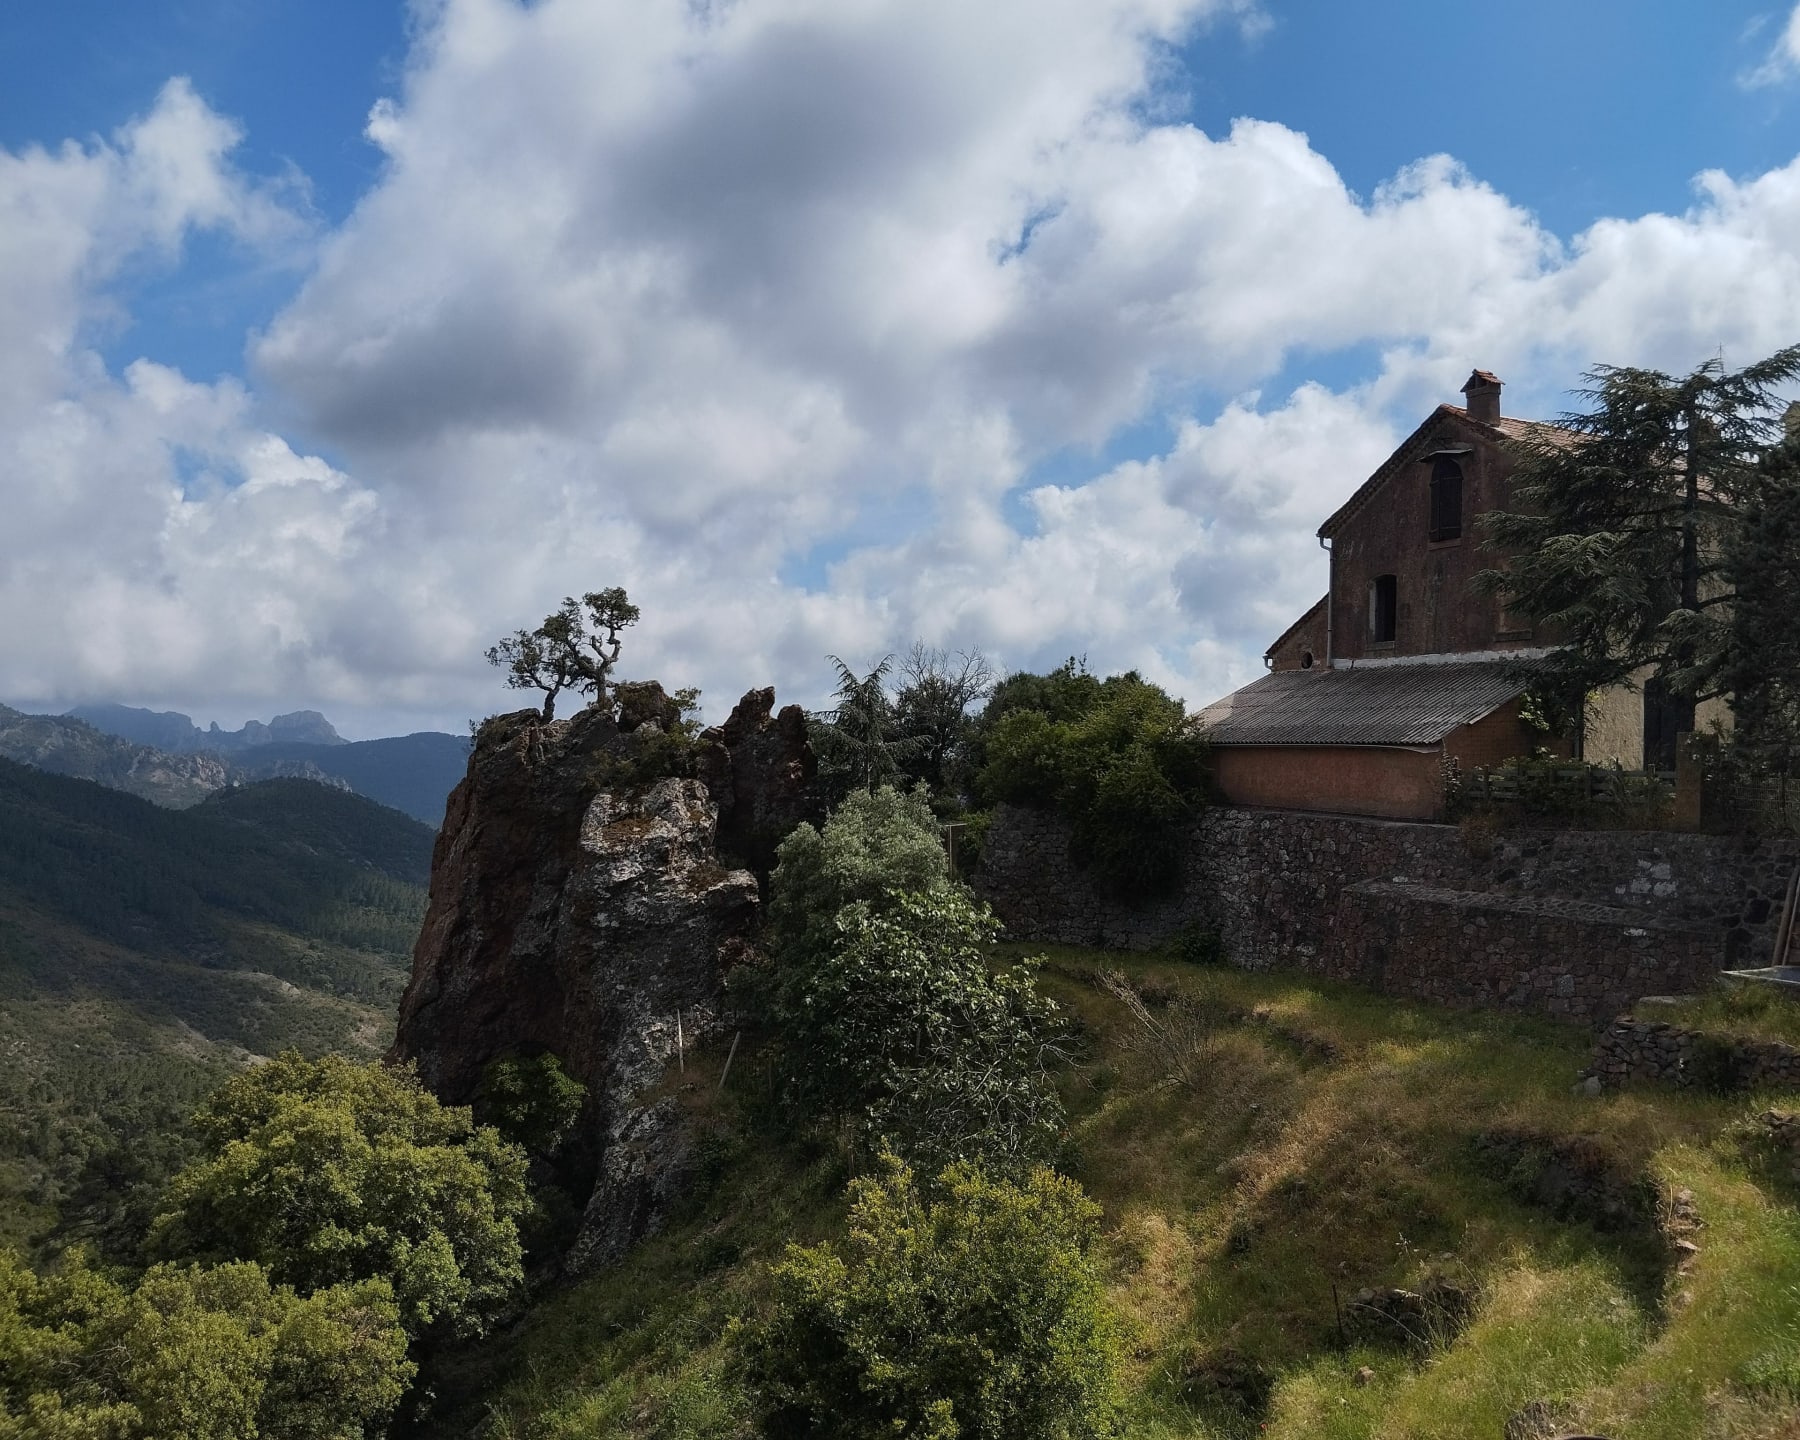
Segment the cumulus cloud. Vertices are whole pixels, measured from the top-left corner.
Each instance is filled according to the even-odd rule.
[[[272,696],[449,721],[500,701],[478,658],[493,635],[539,617],[563,593],[623,582],[646,611],[627,664],[707,687],[717,707],[754,683],[817,699],[826,651],[871,659],[916,635],[1038,665],[1085,651],[1098,669],[1135,665],[1200,704],[1255,673],[1261,648],[1323,589],[1315,526],[1475,363],[1503,372],[1513,413],[1544,413],[1591,360],[1684,367],[1718,349],[1750,359],[1800,331],[1800,162],[1752,178],[1701,177],[1689,212],[1605,220],[1565,240],[1448,156],[1423,157],[1366,197],[1277,115],[1211,135],[1167,117],[1168,48],[1210,25],[1264,24],[1255,6],[1204,0],[743,0],[728,6],[442,0],[419,36],[401,88],[367,123],[385,170],[345,225],[321,239],[306,283],[252,344],[254,386],[198,386],[148,361],[109,377],[82,345],[117,257],[213,225],[266,245],[293,226],[292,209],[230,168],[233,128],[178,86],[113,144],[0,157],[0,217],[29,211],[39,232],[0,226],[26,267],[0,280],[0,312],[42,339],[18,375],[14,461],[34,497],[33,539],[3,542],[9,576],[40,554],[106,579],[81,589],[38,564],[44,606],[85,618],[4,653],[0,692]],[[1298,357],[1352,347],[1380,354],[1375,378],[1349,392],[1266,389]],[[89,596],[154,626],[155,647],[101,643]],[[302,432],[328,447],[336,468],[276,437]]]
[[[310,225],[290,194],[238,171],[229,160],[240,134],[179,79],[166,85],[149,111],[105,142],[0,154],[0,334],[0,471],[5,477],[5,526],[0,548],[0,609],[9,619],[0,682],[10,696],[135,695],[279,693],[284,676],[302,694],[340,665],[332,627],[348,629],[354,610],[331,611],[379,517],[375,494],[254,424],[249,393],[236,381],[200,386],[147,359],[109,375],[90,342],[114,320],[108,289],[122,267],[148,252],[169,261],[195,231],[220,232],[266,256],[299,242]]]

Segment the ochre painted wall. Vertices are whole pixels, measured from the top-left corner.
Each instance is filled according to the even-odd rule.
[[[1572,745],[1565,740],[1547,741],[1542,732],[1525,729],[1518,717],[1523,700],[1514,700],[1479,721],[1454,731],[1444,742],[1444,752],[1456,761],[1465,773],[1477,767],[1489,767],[1516,757],[1529,755],[1541,747],[1555,755],[1566,758],[1572,754]]]

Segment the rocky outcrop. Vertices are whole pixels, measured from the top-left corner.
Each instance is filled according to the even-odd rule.
[[[774,690],[766,688],[746,693],[723,724],[705,732],[702,739],[710,743],[703,762],[703,773],[720,811],[719,848],[766,880],[775,863],[775,847],[798,823],[823,819],[823,796],[817,784],[817,762],[807,738],[805,713],[795,704],[774,712]]]
[[[566,721],[544,725],[534,710],[491,719],[478,734],[466,777],[452,794],[435,852],[429,904],[400,1013],[394,1057],[416,1063],[424,1082],[449,1103],[471,1102],[488,1063],[506,1054],[553,1052],[590,1093],[581,1135],[594,1156],[594,1183],[573,1264],[609,1260],[659,1222],[680,1190],[686,1150],[680,1107],[652,1095],[676,1055],[678,1021],[686,1044],[702,1043],[724,1027],[722,980],[753,940],[759,905],[757,877],[720,859],[721,813],[737,818],[748,836],[801,806],[811,758],[779,743],[784,716],[770,721],[770,692],[752,692],[721,728],[695,743],[669,734],[676,715],[658,687],[638,685],[612,711],[591,709]]]

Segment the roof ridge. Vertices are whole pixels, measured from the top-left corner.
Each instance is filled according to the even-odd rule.
[[[1326,594],[1322,596],[1309,607],[1267,647],[1264,653],[1265,658],[1278,648],[1329,601],[1330,595],[1329,589]]]
[[[1502,442],[1510,438],[1504,426],[1511,425],[1557,431],[1571,435],[1579,433],[1554,423],[1518,417],[1503,417],[1496,423],[1482,421],[1469,415],[1465,407],[1440,402],[1427,416],[1338,508],[1321,524],[1316,533],[1322,538],[1331,538],[1330,532],[1359,509],[1398,467],[1400,460],[1433,424],[1446,416]]]

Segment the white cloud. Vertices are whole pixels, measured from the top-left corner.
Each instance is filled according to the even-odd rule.
[[[1742,82],[1748,89],[1784,83],[1800,73],[1800,5],[1797,5],[1784,24],[1770,53],[1763,63],[1745,74]]]
[[[1323,587],[1315,526],[1475,363],[1501,371],[1513,413],[1546,413],[1591,360],[1685,367],[1718,349],[1747,360],[1800,335],[1800,162],[1742,181],[1703,175],[1689,213],[1606,220],[1565,242],[1449,157],[1424,157],[1366,199],[1280,117],[1241,121],[1217,137],[1165,117],[1167,47],[1200,25],[1265,23],[1252,6],[1191,0],[913,0],[741,0],[731,5],[443,0],[419,39],[401,93],[369,117],[386,169],[347,223],[323,240],[306,285],[253,343],[255,387],[198,386],[148,361],[111,378],[82,345],[120,256],[214,225],[266,245],[293,231],[292,209],[230,168],[234,129],[178,85],[112,145],[1,157],[0,268],[0,315],[39,342],[9,354],[10,452],[32,527],[0,542],[0,593],[45,620],[0,652],[0,693],[310,703],[448,723],[499,701],[479,651],[568,592],[624,582],[646,611],[626,665],[705,685],[717,707],[755,683],[816,699],[826,651],[869,659],[918,635],[1038,664],[1085,651],[1098,668],[1136,665],[1200,703],[1256,672],[1259,652]],[[1253,394],[1294,358],[1356,345],[1380,351],[1380,374],[1356,391]],[[1147,424],[1173,434],[1166,453],[1118,465],[1079,461]],[[132,615],[153,645],[106,637],[106,608]],[[320,436],[341,469],[298,454],[276,432]],[[1244,395],[1219,413],[1188,414],[1195,392]]]

